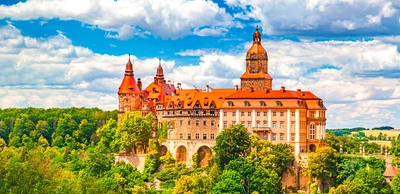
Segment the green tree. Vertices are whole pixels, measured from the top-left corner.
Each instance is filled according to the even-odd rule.
[[[392,189],[394,193],[395,194],[400,194],[400,176],[398,173],[397,175],[393,177],[392,182]]]
[[[337,170],[337,151],[330,147],[323,147],[318,149],[317,149],[316,153],[311,153],[309,156],[308,162],[308,166],[306,172],[306,174],[312,178],[318,179],[322,184],[323,185],[327,183],[331,183],[331,184],[335,185],[335,179],[334,179],[337,175],[338,171]],[[321,190],[324,191],[323,187]]]
[[[245,157],[248,155],[250,146],[250,139],[246,129],[243,125],[233,125],[233,126],[225,129],[217,136],[216,140],[216,144],[213,148],[215,152],[217,163],[220,168],[223,169],[225,165],[229,163],[230,161],[240,157]]]
[[[221,181],[220,181],[213,187],[212,192],[214,194],[243,194],[243,188],[241,182],[240,174],[237,172],[233,170],[224,170],[221,176]]]
[[[107,121],[105,125],[104,125],[98,129],[97,128],[96,134],[99,136],[100,140],[98,143],[98,148],[103,152],[117,152],[119,148],[118,142],[118,138],[116,134],[117,130],[117,121],[113,119],[111,119]]]
[[[174,188],[173,194],[184,194],[189,193],[198,194],[202,194],[211,193],[210,187],[211,181],[209,177],[205,175],[201,174],[195,174],[190,176],[184,175],[182,176],[177,180],[176,185]]]
[[[142,146],[144,152],[146,152],[147,147],[148,143],[151,133],[154,128],[154,118],[152,114],[147,114],[146,117],[142,117],[142,113],[138,111],[134,112],[126,112],[122,117],[121,121],[118,125],[117,136],[120,137],[120,145],[121,145],[120,149],[128,149],[129,151],[133,149],[136,154],[137,150],[136,142]]]
[[[262,166],[266,168],[270,168],[277,172],[282,177],[283,172],[287,170],[288,168],[287,164],[294,160],[294,156],[291,150],[291,146],[288,144],[272,144],[271,142],[264,140],[260,140],[257,135],[253,135],[250,137],[251,141],[251,149],[250,153],[247,158],[250,162],[257,166]]]

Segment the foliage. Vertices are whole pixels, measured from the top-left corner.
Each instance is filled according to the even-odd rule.
[[[182,194],[189,193],[198,194],[202,194],[211,193],[210,186],[211,181],[209,177],[205,175],[199,174],[195,174],[190,176],[185,175],[181,176],[177,181],[176,186],[174,189],[173,194]]]
[[[241,184],[241,180],[240,175],[239,173],[233,170],[224,170],[221,176],[221,181],[220,181],[213,187],[212,192],[214,194],[223,194],[227,193],[234,194],[242,194],[243,192],[243,188]]]
[[[176,161],[169,150],[168,150],[166,154],[165,155],[160,157],[160,162],[165,165],[167,165],[175,163]]]
[[[157,139],[151,139],[150,142],[149,150],[151,150],[146,155],[144,170],[144,173],[147,173],[152,174],[157,170],[161,163],[160,162],[160,152],[159,154],[160,147],[159,143]]]
[[[167,123],[164,122],[161,127],[161,128],[158,129],[157,137],[160,139],[167,139],[168,137],[168,128]]]
[[[216,140],[216,144],[213,148],[218,162],[218,165],[221,169],[232,160],[241,157],[246,157],[249,151],[250,145],[250,139],[246,129],[243,125],[233,125],[233,126],[225,129],[217,136]]]
[[[400,176],[398,173],[397,175],[393,177],[392,182],[392,189],[394,193],[395,194],[400,194]]]
[[[308,166],[306,172],[307,175],[311,178],[315,178],[321,181],[322,183],[323,184],[330,181],[330,183],[334,185],[335,181],[334,177],[336,177],[338,172],[337,169],[337,160],[338,158],[336,150],[330,147],[324,147],[317,149],[316,153],[311,153],[309,156],[308,162]]]
[[[133,151],[137,152],[137,143],[140,144],[144,152],[146,152],[149,138],[153,129],[153,122],[154,118],[153,118],[152,114],[147,114],[146,117],[142,117],[142,112],[136,111],[134,112],[126,112],[123,116],[121,120],[118,124],[118,129],[116,134],[119,139],[120,143],[120,150],[126,149],[130,152],[133,148]]]
[[[294,157],[291,151],[291,146],[288,144],[272,144],[271,142],[264,140],[260,140],[257,135],[253,135],[250,137],[251,141],[251,150],[248,156],[248,160],[255,165],[273,169],[282,177],[283,172],[288,169],[288,163],[294,160]]]

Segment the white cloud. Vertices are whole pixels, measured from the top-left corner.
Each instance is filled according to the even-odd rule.
[[[189,1],[181,0],[153,1],[140,1],[120,0],[116,1],[104,0],[28,0],[28,1],[9,6],[0,5],[0,19],[9,18],[13,20],[48,19],[58,18],[62,20],[78,20],[110,32],[107,36],[112,38],[127,39],[136,34],[143,35],[143,32],[137,32],[136,27],[150,32],[154,35],[158,37],[175,39],[192,33],[192,29],[199,28],[214,29],[212,30],[204,30],[199,32],[200,35],[220,33],[227,27],[234,25],[232,17],[222,8],[212,1],[196,0]]]
[[[269,72],[274,79],[273,88],[279,88],[282,84],[292,91],[298,88],[305,90],[310,90],[326,102],[328,109],[328,127],[349,127],[360,126],[369,127],[385,125],[390,125],[399,128],[398,119],[400,115],[400,77],[387,76],[387,72],[397,72],[400,59],[396,46],[379,40],[369,41],[344,42],[336,41],[312,42],[294,42],[285,40],[283,41],[267,41],[262,43],[269,54]],[[23,36],[17,28],[10,24],[0,27],[0,93],[0,107],[68,107],[72,106],[99,107],[105,109],[115,109],[117,105],[117,90],[122,79],[128,56],[117,56],[94,53],[89,49],[73,45],[71,41],[61,33],[47,38],[34,38]],[[199,88],[203,88],[207,84],[214,88],[225,87],[233,88],[244,71],[245,67],[245,53],[252,43],[247,43],[242,46],[242,52],[235,54],[228,53],[215,49],[189,50],[176,53],[181,56],[200,56],[199,64],[177,67],[174,61],[161,61],[166,79],[176,83],[181,82],[185,88],[192,88],[194,84]],[[160,60],[154,58],[139,60],[136,56],[131,56],[136,78],[142,78],[144,86],[152,82]]]
[[[310,36],[323,34],[347,36],[346,31],[352,34],[357,33],[374,35],[379,34],[398,34],[399,27],[397,19],[400,15],[399,11],[400,1],[376,0],[327,1],[325,0],[300,0],[296,1],[290,0],[282,0],[278,1],[270,0],[229,0],[225,2],[230,6],[242,8],[243,11],[233,16],[247,19],[248,17],[260,21],[263,28],[267,34],[302,34],[306,36]]]

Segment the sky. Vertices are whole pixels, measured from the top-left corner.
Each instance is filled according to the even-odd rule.
[[[400,0],[224,0],[216,1],[194,0],[28,0],[0,0],[0,108],[17,107],[97,107],[107,110],[117,109],[118,101],[117,91],[123,77],[124,69],[130,55],[136,78],[141,78],[146,87],[153,79],[160,59],[167,80],[182,84],[183,88],[204,88],[207,83],[213,88],[230,87],[240,83],[240,77],[245,70],[245,56],[252,43],[252,34],[258,25],[262,35],[262,43],[269,55],[269,73],[273,78],[273,90],[284,86],[290,90],[300,89],[310,91],[324,100],[327,109],[327,128],[392,126],[400,130]]]

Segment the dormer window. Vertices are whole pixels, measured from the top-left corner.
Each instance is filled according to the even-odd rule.
[[[321,108],[324,108],[324,105],[322,100],[321,101],[320,99],[318,103]]]
[[[168,108],[173,109],[174,107],[173,102],[170,102]]]
[[[282,102],[280,101],[276,101],[276,105],[279,107],[283,106],[282,105]]]
[[[228,107],[230,107],[234,106],[233,102],[229,101],[228,102]]]
[[[260,107],[264,107],[265,106],[265,102],[264,101],[260,101]]]
[[[245,101],[244,104],[245,107],[249,107],[250,105],[251,104],[247,101]]]
[[[212,109],[216,108],[214,101],[213,100],[210,104],[210,109]]]
[[[198,102],[197,100],[194,106],[194,108],[200,109],[201,107],[199,100]]]

